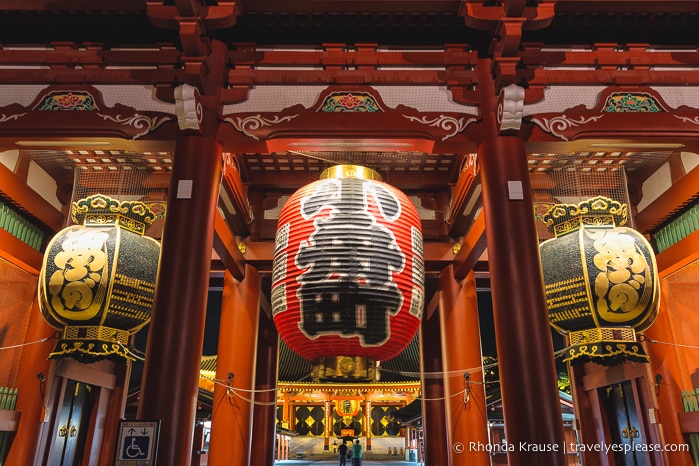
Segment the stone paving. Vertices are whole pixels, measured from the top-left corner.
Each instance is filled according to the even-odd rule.
[[[339,460],[325,460],[319,461],[295,460],[287,460],[285,461],[279,461],[275,462],[275,466],[306,466],[329,465],[339,465]],[[363,460],[362,465],[363,466],[424,466],[424,463],[420,462],[409,462],[398,460]]]

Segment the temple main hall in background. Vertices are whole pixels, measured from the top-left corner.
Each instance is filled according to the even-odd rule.
[[[341,442],[360,440],[366,461],[402,460],[434,466],[699,465],[699,131],[699,10],[695,0],[375,0],[371,1],[205,0],[2,0],[0,14],[0,465],[270,466],[284,459],[335,460]]]

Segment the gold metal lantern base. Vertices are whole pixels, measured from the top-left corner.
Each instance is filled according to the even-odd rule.
[[[571,332],[569,336],[570,345],[566,350],[563,361],[576,365],[591,362],[605,366],[613,366],[621,363],[625,360],[648,363],[649,359],[642,347],[637,341],[634,329],[629,327],[614,328],[607,327],[603,328],[595,328]]]
[[[312,375],[313,381],[377,381],[379,378],[379,371],[377,362],[372,359],[360,357],[347,356],[320,357],[313,361]]]

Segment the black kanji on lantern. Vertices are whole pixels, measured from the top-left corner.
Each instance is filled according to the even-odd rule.
[[[320,333],[334,333],[346,336],[359,336],[364,345],[378,345],[386,341],[390,333],[389,315],[395,315],[402,305],[403,297],[393,277],[393,272],[401,272],[405,263],[405,254],[399,249],[394,233],[376,219],[375,214],[390,223],[400,215],[400,202],[391,191],[372,181],[353,178],[342,178],[322,185],[313,193],[301,201],[301,215],[309,219],[314,218],[314,231],[308,241],[301,244],[295,259],[297,266],[307,270],[297,279],[301,284],[298,290],[302,313],[301,330],[312,338]]]

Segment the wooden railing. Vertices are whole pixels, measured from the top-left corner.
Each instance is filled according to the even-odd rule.
[[[41,250],[44,239],[44,232],[38,227],[31,222],[17,210],[12,207],[0,198],[0,228],[1,228],[36,250]]]
[[[696,419],[699,414],[699,389],[694,389],[690,390],[682,391],[682,396],[685,413],[693,413],[682,417],[685,419],[681,419],[682,430],[689,439],[695,466],[699,466],[699,429],[696,428]]]
[[[665,224],[651,235],[656,247],[658,254],[671,246],[672,246],[699,229],[699,203],[695,203],[694,205],[685,207],[675,218]]]
[[[14,412],[17,399],[18,388],[0,387],[0,466],[4,465],[8,450],[12,439],[16,430],[18,422],[18,413]]]

